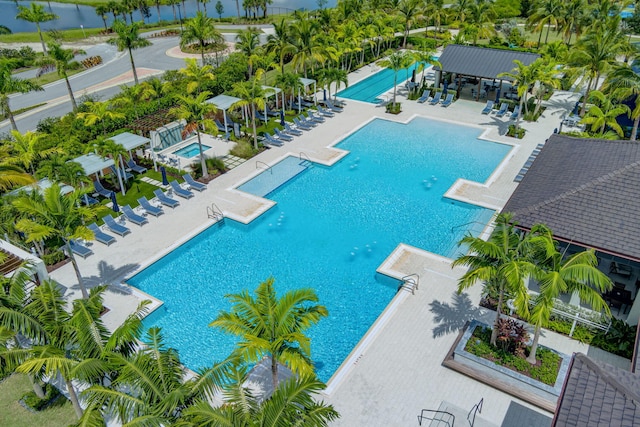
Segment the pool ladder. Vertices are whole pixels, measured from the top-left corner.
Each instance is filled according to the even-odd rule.
[[[414,295],[416,290],[418,290],[419,282],[419,275],[414,273],[409,275],[404,276],[401,280],[401,284],[399,285],[398,290],[402,289],[411,291],[412,295]]]
[[[216,221],[214,222],[223,221],[224,219],[224,215],[220,208],[214,203],[213,203],[209,206],[207,206],[207,217]]]
[[[273,172],[272,167],[267,164],[267,163],[260,161],[256,161],[256,169],[264,169],[268,171],[272,174],[273,174]]]

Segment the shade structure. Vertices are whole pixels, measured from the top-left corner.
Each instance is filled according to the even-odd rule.
[[[281,89],[274,87],[268,86],[264,86],[263,84],[262,88],[264,92],[265,103],[264,116],[266,119],[267,117],[267,103],[266,101],[273,95],[275,95],[276,100],[276,104],[277,106],[278,98],[278,93],[282,92]]]
[[[125,148],[125,150],[130,151],[141,146],[151,143],[151,139],[128,132],[125,132],[114,136],[110,138],[111,140]]]
[[[89,153],[78,157],[72,160],[72,161],[80,164],[84,171],[87,176],[103,171],[103,170],[116,165],[112,159],[104,158],[94,153]]]
[[[230,108],[237,102],[242,99],[228,95],[221,94],[209,99],[204,102],[215,105],[218,109],[223,110],[224,127],[227,129],[228,123],[226,111]],[[227,141],[229,138],[229,132],[225,130],[225,134]]]
[[[112,204],[112,210],[117,213],[120,211],[119,206],[117,202],[116,195],[116,193],[112,191],[110,195],[110,197]]]
[[[317,104],[316,91],[317,93],[316,84],[316,80],[307,78],[300,77],[299,80],[302,84],[306,91],[307,86],[308,87],[313,86],[314,99],[314,103]]]
[[[24,192],[25,193],[30,194],[34,191],[41,194],[53,184],[48,178],[44,178],[32,184],[27,185],[14,190],[9,193],[11,195],[17,195]],[[74,191],[73,187],[69,185],[60,183],[60,191],[61,195],[65,195]]]

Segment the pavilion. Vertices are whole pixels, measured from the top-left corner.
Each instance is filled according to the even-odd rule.
[[[226,130],[228,126],[228,121],[226,112],[237,102],[242,99],[235,97],[223,94],[221,94],[216,96],[205,101],[206,103],[213,104],[219,109],[223,111],[224,127]],[[228,141],[229,135],[228,131],[225,131],[225,136]]]
[[[122,146],[129,153],[129,157],[132,158],[132,150],[137,148],[148,144],[151,152],[154,164],[154,169],[157,170],[157,167],[155,153],[151,148],[151,139],[128,132],[125,132],[109,138],[117,144]]]

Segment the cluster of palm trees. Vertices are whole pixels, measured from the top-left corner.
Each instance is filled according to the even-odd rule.
[[[469,253],[461,256],[454,261],[452,266],[466,266],[470,268],[460,279],[458,285],[459,293],[479,282],[485,286],[485,290],[490,289],[497,292],[498,296],[495,325],[491,338],[491,344],[496,345],[497,327],[506,298],[512,299],[518,315],[531,323],[535,328],[532,346],[527,359],[532,364],[536,363],[535,356],[541,329],[548,324],[556,300],[561,294],[574,293],[584,302],[590,305],[593,310],[610,315],[609,307],[602,298],[601,293],[611,290],[613,285],[610,279],[597,268],[597,259],[592,249],[566,256],[558,247],[550,229],[542,224],[534,225],[528,233],[518,230],[511,214],[503,213],[496,218],[494,231],[486,241],[478,237],[466,236],[459,243],[469,247]],[[529,293],[527,283],[530,279],[537,281],[540,287],[539,294],[532,299]]]

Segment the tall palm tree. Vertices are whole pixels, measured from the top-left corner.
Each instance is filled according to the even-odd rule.
[[[498,77],[507,77],[511,79],[513,85],[517,86],[517,94],[520,100],[519,103],[519,109],[515,126],[516,130],[519,129],[520,121],[523,111],[523,105],[526,110],[528,105],[527,101],[527,97],[530,87],[536,82],[536,71],[541,59],[538,59],[528,66],[518,60],[514,60],[515,67],[512,71],[498,74]]]
[[[319,26],[317,21],[305,18],[296,21],[291,25],[290,30],[291,42],[293,46],[292,53],[293,53],[292,64],[296,72],[303,70],[305,78],[307,77],[308,65],[317,62],[321,62],[325,60],[326,50],[323,45],[320,44],[318,36],[319,34],[318,30]]]
[[[236,36],[236,48],[246,56],[249,65],[248,74],[249,78],[251,78],[253,71],[253,65],[256,55],[258,55],[260,48],[259,36],[260,32],[256,27],[250,27],[245,30],[240,30]]]
[[[59,17],[52,13],[46,11],[43,5],[33,2],[32,2],[29,8],[24,6],[18,5],[18,13],[16,17],[18,19],[24,20],[35,24],[40,39],[44,54],[46,55],[47,51],[40,26],[40,23],[58,19]]]
[[[627,64],[617,66],[609,73],[603,86],[602,91],[620,101],[635,98],[635,106],[630,112],[630,117],[633,121],[633,126],[630,138],[631,141],[636,141],[640,119],[640,102],[637,101],[640,94],[640,76]]]
[[[477,38],[482,38],[482,39],[491,37],[495,32],[493,23],[495,18],[495,13],[492,2],[480,1],[469,5],[468,10],[468,25],[474,28],[473,44],[477,45]]]
[[[139,30],[140,24],[135,22],[130,25],[116,19],[112,25],[112,29],[116,32],[117,37],[109,39],[108,43],[116,46],[119,51],[128,50],[131,65],[133,73],[134,79],[136,85],[139,83],[135,65],[132,51],[136,49],[146,47],[152,45],[149,41],[139,36]]]
[[[588,12],[588,8],[586,7],[585,0],[571,0],[562,5],[561,16],[559,20],[560,22],[560,28],[563,34],[566,44],[571,44],[571,38],[574,32],[577,38],[580,38]]]
[[[499,295],[494,326],[491,337],[491,344],[495,346],[497,337],[497,325],[500,318],[505,297],[507,293],[514,298],[514,303],[520,314],[524,317],[528,317],[528,305],[529,297],[525,280],[532,275],[535,270],[535,265],[531,260],[531,244],[530,237],[516,230],[512,222],[512,215],[507,213],[501,213],[496,218],[493,232],[487,241],[470,235],[462,238],[458,245],[465,245],[469,247],[469,254],[460,256],[452,263],[452,267],[463,266],[468,266],[469,270],[461,277],[458,283],[458,294],[480,281],[486,286],[495,287]]]
[[[9,144],[11,149],[9,155],[5,160],[8,164],[18,164],[30,173],[34,173],[34,165],[38,159],[47,157],[55,152],[59,152],[59,148],[43,149],[41,144],[45,135],[41,133],[29,131],[23,134],[17,131],[12,130],[10,133],[12,138]]]
[[[80,238],[90,240],[94,238],[93,233],[85,226],[85,222],[95,217],[92,209],[80,205],[81,192],[76,190],[63,196],[59,184],[55,183],[40,194],[36,192],[29,196],[19,196],[13,203],[17,210],[25,216],[16,223],[17,229],[25,233],[27,237],[27,242],[39,241],[50,238],[58,238],[63,242],[74,269],[83,298],[88,298],[88,294],[70,243],[72,239]]]
[[[104,4],[100,4],[95,6],[95,12],[103,21],[105,31],[108,31],[107,22],[107,14],[109,11],[108,5]]]
[[[39,85],[28,80],[17,78],[12,75],[14,61],[0,57],[0,110],[4,111],[10,121],[13,130],[18,130],[13,113],[12,112],[9,105],[9,95],[16,92],[25,93],[32,91],[43,91],[44,89]]]
[[[259,68],[253,78],[245,82],[243,81],[234,83],[232,91],[233,96],[237,96],[240,100],[235,102],[232,106],[234,108],[240,108],[249,107],[253,133],[254,147],[257,151],[258,148],[256,122],[256,109],[264,110],[265,106],[265,97],[266,91],[262,87],[260,80],[264,71]]]
[[[550,30],[552,26],[556,29],[560,22],[562,14],[562,2],[559,0],[540,0],[534,5],[535,11],[529,16],[528,20],[529,24],[533,27],[535,31],[540,32],[540,35],[538,41],[538,47],[540,46],[541,38],[543,29],[546,27],[545,45],[547,43]]]
[[[58,75],[64,79],[65,81],[72,106],[74,112],[77,111],[77,104],[68,77],[68,73],[71,69],[75,55],[86,53],[82,50],[64,49],[57,43],[53,42],[49,44],[49,55],[38,61],[38,65],[42,67],[52,65],[56,67]]]
[[[607,126],[617,133],[619,137],[623,137],[624,133],[622,128],[617,121],[617,117],[623,114],[630,114],[631,112],[628,106],[624,104],[615,104],[605,95],[601,91],[593,90],[589,96],[589,101],[595,103],[589,109],[580,122],[591,126],[591,132],[603,133]]]
[[[578,295],[581,301],[590,305],[593,310],[610,315],[609,308],[601,296],[601,292],[610,291],[613,285],[610,279],[597,268],[597,259],[592,249],[577,253],[565,258],[563,253],[559,252],[551,231],[546,226],[539,226],[532,239],[537,241],[544,250],[537,264],[537,269],[534,275],[540,286],[540,291],[534,300],[530,315],[529,320],[535,327],[534,337],[532,343],[530,353],[526,360],[532,364],[536,364],[536,354],[541,328],[547,326],[556,300],[561,294],[574,293]]]
[[[394,108],[396,104],[397,86],[397,80],[398,72],[402,69],[408,67],[413,61],[411,55],[404,52],[394,52],[385,59],[378,61],[378,65],[382,67],[392,69],[394,72],[394,80],[393,103]]]
[[[292,54],[295,50],[289,39],[289,24],[283,17],[279,23],[274,23],[273,26],[274,30],[273,34],[269,34],[267,37],[267,42],[265,47],[267,51],[275,53],[279,61],[281,71],[284,75],[284,61],[286,56]]]
[[[114,107],[133,107],[135,118],[139,119],[139,107],[149,101],[157,98],[158,94],[155,87],[147,81],[145,81],[138,85],[129,86],[125,84],[120,86],[121,91],[119,95],[111,99],[111,102]]]
[[[106,135],[106,128],[105,123],[107,119],[112,120],[125,118],[125,115],[115,110],[111,104],[107,102],[92,101],[88,101],[83,104],[88,108],[88,112],[81,112],[76,115],[76,117],[83,120],[85,126],[92,126],[99,122],[102,126],[102,131],[103,135]]]
[[[285,364],[294,372],[300,375],[313,375],[313,367],[310,357],[310,340],[305,334],[306,330],[328,315],[326,308],[317,304],[318,298],[313,289],[309,288],[290,291],[278,298],[273,285],[274,279],[270,278],[258,285],[253,298],[246,290],[238,294],[226,295],[233,305],[230,312],[221,312],[209,325],[239,337],[240,341],[234,353],[241,359],[250,363],[258,361],[267,355],[271,357],[271,370],[274,390],[278,384],[278,364]]]
[[[346,70],[339,69],[335,68],[326,68],[326,77],[329,88],[330,88],[331,84],[335,84],[334,97],[334,101],[337,96],[337,92],[339,91],[341,84],[344,84],[345,88],[348,87],[348,76]]]
[[[172,109],[170,112],[178,118],[187,121],[183,132],[187,134],[196,132],[199,148],[201,166],[203,173],[203,177],[208,178],[208,172],[201,140],[201,125],[207,127],[211,126],[211,120],[206,117],[217,112],[217,108],[215,104],[206,102],[211,96],[211,92],[205,91],[198,94],[195,98],[192,96],[177,95],[176,100],[179,106]]]
[[[282,90],[283,96],[283,100],[288,97],[291,104],[293,104],[293,100],[298,91],[302,89],[303,86],[297,74],[285,72],[285,73],[277,75],[275,81],[276,86]],[[283,109],[287,102],[283,102]]]
[[[191,43],[197,42],[199,45],[203,67],[205,64],[205,57],[204,55],[207,45],[211,43],[216,44],[223,42],[222,34],[215,28],[213,18],[207,16],[201,12],[197,12],[195,17],[186,21],[184,29],[180,37],[180,47],[184,48]]]
[[[110,158],[114,161],[119,188],[124,196],[126,193],[126,187],[121,177],[126,176],[123,171],[124,167],[123,156],[127,156],[127,150],[122,145],[118,144],[111,139],[102,138],[98,138],[93,145],[87,147],[87,152],[95,152],[101,156]]]
[[[410,28],[414,21],[422,17],[420,8],[421,4],[421,0],[401,0],[398,7],[397,12],[402,18],[404,20],[403,41],[402,47],[406,49],[406,43]]]
[[[215,75],[213,72],[213,67],[209,65],[198,66],[196,60],[192,58],[185,59],[186,66],[177,71],[184,76],[187,82],[187,93],[191,94],[199,91],[201,85],[207,85],[215,80]]]

